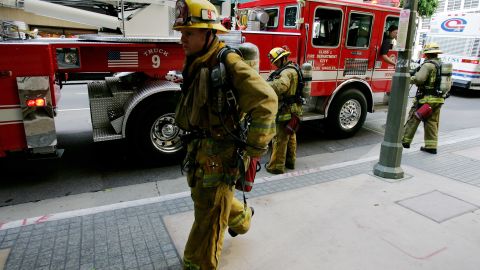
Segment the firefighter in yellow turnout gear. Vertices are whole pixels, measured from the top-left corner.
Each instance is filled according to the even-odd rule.
[[[184,269],[195,269],[208,270],[217,268],[221,253],[226,228],[233,235],[246,233],[249,229],[252,216],[252,208],[248,207],[234,197],[234,184],[242,176],[243,164],[249,157],[259,157],[267,151],[268,144],[275,133],[275,114],[278,108],[278,100],[272,88],[236,53],[228,53],[223,61],[226,69],[226,81],[236,87],[227,93],[234,94],[236,101],[232,104],[231,96],[219,90],[214,84],[212,69],[219,66],[220,61],[217,56],[225,45],[216,38],[216,33],[224,33],[228,31],[221,25],[214,6],[206,0],[178,0],[176,6],[177,12],[173,29],[181,31],[181,40],[186,56],[183,73],[182,95],[176,109],[176,122],[179,127],[189,132],[184,138],[187,148],[187,155],[183,164],[183,169],[187,174],[187,180],[191,190],[191,196],[194,203],[194,221],[184,251]],[[233,135],[238,136],[239,120],[251,118],[245,141],[240,145]]]
[[[301,102],[296,94],[299,78],[297,70],[292,62],[288,61],[288,56],[291,52],[284,48],[277,47],[270,51],[268,56],[272,64],[276,66],[277,70],[273,72],[267,80],[270,85],[275,91],[278,96],[279,102],[279,110],[276,119],[276,135],[272,142],[272,152],[270,160],[266,167],[267,171],[273,174],[281,174],[285,172],[285,167],[291,169],[295,168],[297,142],[295,130],[289,129],[286,130],[287,125],[292,122],[292,117],[299,119],[303,112]],[[298,121],[293,121],[298,125]]]
[[[430,116],[426,119],[424,119],[424,140],[425,146],[420,148],[422,151],[433,154],[437,154],[438,135],[440,111],[445,99],[444,97],[439,95],[435,86],[438,82],[437,73],[437,68],[433,62],[434,62],[439,66],[441,62],[437,55],[442,53],[437,43],[433,43],[426,44],[423,51],[426,57],[425,63],[423,63],[419,70],[411,77],[411,83],[414,84],[418,87],[416,96],[408,116],[402,140],[402,144],[404,148],[409,148],[419,124],[421,121],[415,114],[420,107],[424,104],[430,105],[432,111]]]

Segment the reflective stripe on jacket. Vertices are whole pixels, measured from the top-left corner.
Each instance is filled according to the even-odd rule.
[[[427,103],[430,104],[443,104],[445,101],[446,100],[442,97],[427,95],[429,96],[425,96],[419,100],[417,101],[421,104]]]
[[[277,121],[287,121],[291,119],[291,113],[301,116],[303,112],[302,106],[296,103],[290,104],[284,104],[282,101],[288,96],[295,96],[297,88],[298,82],[298,75],[295,69],[293,68],[286,68],[278,75],[270,81],[268,82],[278,96],[279,104],[279,111],[277,117]],[[290,63],[286,65],[294,66]]]

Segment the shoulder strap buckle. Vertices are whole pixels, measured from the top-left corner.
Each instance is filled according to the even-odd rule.
[[[234,94],[232,90],[230,89],[228,89],[225,93],[226,103],[227,101],[228,106],[232,108],[236,106],[237,102]]]

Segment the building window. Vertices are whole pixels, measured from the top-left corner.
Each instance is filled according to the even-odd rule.
[[[447,11],[453,11],[460,10],[461,4],[461,0],[448,0],[447,5]]]
[[[464,1],[464,5],[463,9],[470,9],[477,8],[479,4],[479,0],[466,0]]]
[[[438,3],[438,5],[436,9],[436,13],[444,12],[445,10],[445,0],[439,0]]]
[[[429,29],[430,27],[430,22],[431,18],[429,17],[422,17],[421,22],[422,23],[421,26],[422,29]]]

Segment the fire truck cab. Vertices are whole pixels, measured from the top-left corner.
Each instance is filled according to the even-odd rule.
[[[291,52],[289,59],[299,64],[308,63],[312,64],[312,77],[310,97],[304,107],[303,121],[326,118],[328,129],[337,137],[349,137],[360,129],[364,122],[367,112],[373,112],[375,101],[390,91],[391,81],[395,67],[382,60],[380,50],[388,28],[392,24],[398,26],[400,9],[386,6],[347,1],[317,0],[294,1],[290,0],[259,0],[238,5],[236,16],[236,26],[241,29],[244,41],[256,44],[260,51],[260,72],[266,75],[275,67],[270,64],[267,55],[270,50],[275,47],[287,46]],[[397,53],[391,50],[387,53],[390,58],[397,58]]]

